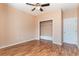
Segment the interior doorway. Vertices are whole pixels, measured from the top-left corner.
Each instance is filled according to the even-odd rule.
[[[40,40],[50,41],[54,41],[52,39],[53,34],[52,36],[53,26],[53,21],[52,20],[49,20],[45,21],[41,21],[40,24]]]

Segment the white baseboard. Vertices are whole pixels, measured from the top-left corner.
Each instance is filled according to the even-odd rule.
[[[50,36],[40,36],[41,39],[52,40],[52,37]]]
[[[58,45],[62,45],[62,43],[53,42],[53,43]]]
[[[79,45],[77,45],[77,46],[79,50]]]
[[[37,39],[30,39],[28,40],[27,40],[15,43],[7,45],[0,47],[0,49],[12,46],[19,44],[30,41],[35,40]]]

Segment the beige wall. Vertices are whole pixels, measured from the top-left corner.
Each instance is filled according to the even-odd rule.
[[[0,4],[0,46],[2,46],[2,45],[6,40],[6,33],[5,35],[6,31],[6,26],[5,28],[6,23],[5,25],[6,21],[4,20],[7,20],[7,9],[8,11],[7,6],[6,4]]]
[[[53,43],[55,43],[61,45],[62,43],[61,44],[62,40],[62,14],[61,9],[56,9],[56,10],[51,12],[42,14],[38,16],[37,17],[38,22],[36,23],[38,24],[37,29],[37,34],[39,39],[39,23],[40,21],[53,20],[53,30],[52,35],[53,33],[53,40],[52,38]]]
[[[11,45],[18,43],[25,42],[31,40],[35,38],[35,17],[29,14],[22,11],[16,9],[7,5],[8,4],[4,5],[6,4],[0,4],[0,46],[1,48],[6,46]]]
[[[63,11],[63,17],[64,19],[67,18],[77,17],[77,8],[75,7],[74,9],[66,10]]]

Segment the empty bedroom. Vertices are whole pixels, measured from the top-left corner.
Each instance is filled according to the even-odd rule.
[[[0,3],[0,56],[79,56],[79,22],[78,24],[79,20],[79,4],[77,3]]]

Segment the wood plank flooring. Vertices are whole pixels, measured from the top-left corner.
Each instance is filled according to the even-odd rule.
[[[48,42],[44,40],[42,41],[38,40],[34,40],[32,41],[31,41],[20,44],[13,46],[1,49],[0,50],[0,56],[68,56],[66,55],[71,56],[78,56],[79,55],[79,51],[77,47],[73,45],[67,44],[65,43],[61,46],[54,44],[53,44],[50,42]]]

